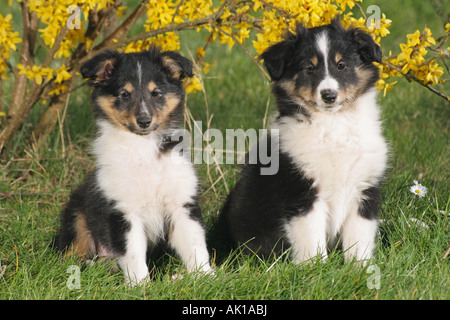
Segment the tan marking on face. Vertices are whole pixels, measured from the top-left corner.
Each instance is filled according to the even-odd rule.
[[[129,82],[127,82],[124,87],[124,89],[131,93],[132,91],[133,93],[134,89],[133,85]]]
[[[314,106],[315,100],[315,96],[314,92],[312,92],[311,88],[302,86],[296,89],[295,80],[296,76],[290,80],[286,80],[280,83],[281,86],[291,98],[293,101],[298,103],[305,107],[310,113],[318,111]]]
[[[318,111],[315,105],[316,101],[316,96],[314,92],[312,91],[310,87],[306,87],[300,86],[296,91],[295,97],[296,97],[299,101],[306,109],[309,113],[313,113]]]
[[[335,62],[337,63],[342,59],[342,55],[340,53],[336,53],[335,58]]]
[[[148,89],[151,93],[152,92],[157,88],[156,84],[152,81],[151,80],[148,84]]]
[[[363,69],[356,67],[355,70],[358,80],[355,84],[349,86],[344,90],[339,90],[338,94],[338,98],[344,102],[341,109],[342,111],[351,109],[354,105],[354,103],[358,97],[362,94],[364,89],[372,75],[373,75],[371,70]]]
[[[173,93],[168,93],[165,97],[166,104],[165,105],[162,109],[152,110],[154,112],[154,116],[152,122],[152,127],[155,128],[163,128],[167,126],[169,122],[171,114],[175,111],[177,107],[180,102],[181,101],[179,97]]]
[[[68,249],[65,254],[65,258],[76,256],[82,259],[88,258],[92,258],[95,254],[95,243],[91,234],[88,228],[85,214],[82,212],[78,212],[76,215],[74,225],[75,235],[75,239],[71,245]]]
[[[122,112],[114,108],[115,97],[111,96],[100,96],[97,100],[98,105],[103,111],[111,122],[118,127],[122,129],[128,130],[127,124],[131,123],[134,119],[130,119],[130,115],[127,111]]]
[[[311,61],[312,65],[313,64],[316,68],[318,64],[318,58],[319,57],[316,56],[312,57],[310,61]]]
[[[288,95],[290,95],[294,94],[295,90],[295,83],[294,79],[289,79],[291,80],[285,80],[280,83],[280,86],[286,91]]]

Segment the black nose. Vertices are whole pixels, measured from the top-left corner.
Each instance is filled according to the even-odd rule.
[[[151,118],[150,116],[145,114],[146,115],[142,115],[138,116],[136,121],[140,128],[145,129],[149,127],[151,122]]]
[[[337,92],[333,90],[328,90],[328,89],[326,90],[322,90],[320,93],[323,101],[327,103],[334,103],[336,100],[337,96]]]

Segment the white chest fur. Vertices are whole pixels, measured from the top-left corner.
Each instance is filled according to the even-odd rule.
[[[102,122],[100,126],[100,133],[93,145],[93,151],[97,158],[97,179],[100,187],[108,198],[116,201],[116,208],[122,211],[131,219],[138,219],[142,220],[148,231],[152,231],[153,237],[161,237],[164,231],[164,223],[176,209],[191,201],[196,194],[197,186],[197,178],[192,164],[179,156],[170,152],[161,153],[158,147],[159,139],[154,135],[140,136],[114,128],[107,122]]]

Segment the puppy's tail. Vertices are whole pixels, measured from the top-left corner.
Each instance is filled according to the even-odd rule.
[[[74,216],[70,212],[70,211],[67,207],[63,212],[61,216],[61,220],[59,230],[57,234],[53,237],[50,244],[50,248],[56,251],[63,252],[68,248],[75,238],[75,231],[73,230],[74,220]]]

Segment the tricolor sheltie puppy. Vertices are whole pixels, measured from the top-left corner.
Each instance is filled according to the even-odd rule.
[[[344,29],[336,18],[331,24],[308,29],[298,24],[296,34],[288,33],[283,40],[267,49],[261,56],[273,82],[273,93],[277,99],[278,113],[270,128],[279,130],[279,150],[270,150],[279,153],[279,171],[274,175],[261,175],[262,163],[244,166],[239,180],[229,196],[219,219],[219,228],[233,245],[245,244],[246,250],[265,256],[291,247],[291,259],[296,262],[302,262],[318,255],[326,257],[327,249],[331,249],[338,243],[343,248],[345,259],[365,260],[370,258],[374,249],[377,229],[377,215],[380,202],[380,185],[386,168],[387,148],[382,132],[374,85],[379,76],[378,69],[373,63],[381,60],[381,50],[368,34],[357,28]]]
[[[189,271],[199,270],[210,273],[209,257],[206,245],[202,216],[197,197],[198,181],[192,163],[176,157],[183,157],[179,153],[171,152],[175,145],[171,140],[172,133],[182,126],[185,94],[182,79],[186,77],[192,77],[192,62],[175,52],[162,52],[156,47],[152,47],[148,52],[124,54],[109,50],[87,61],[80,70],[83,76],[93,88],[91,98],[98,132],[93,143],[93,152],[96,157],[95,170],[73,194],[61,217],[61,227],[55,242],[57,249],[89,259],[100,257],[115,258],[130,284],[138,284],[149,277],[146,255],[147,249],[164,239],[177,252]]]

